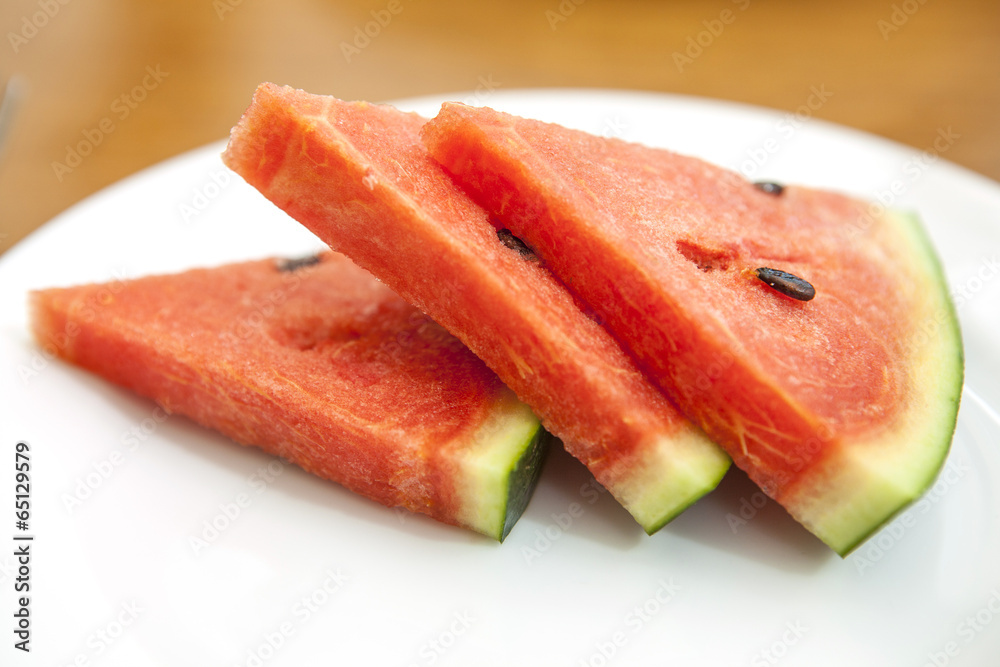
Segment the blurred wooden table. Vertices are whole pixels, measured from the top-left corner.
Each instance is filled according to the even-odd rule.
[[[1000,4],[993,0],[847,0],[837,3],[806,3],[789,0],[734,0],[658,2],[654,0],[511,0],[504,2],[404,0],[4,0],[0,9],[0,82],[16,76],[20,98],[0,154],[0,252],[81,198],[145,166],[227,135],[259,81],[270,80],[343,97],[378,101],[421,94],[473,90],[485,80],[504,88],[551,86],[634,88],[723,98],[792,111],[806,102],[814,86],[831,92],[814,116],[865,130],[922,149],[931,145],[939,131],[948,128],[960,137],[944,157],[1000,181]],[[73,159],[67,148],[91,142],[90,154]]]

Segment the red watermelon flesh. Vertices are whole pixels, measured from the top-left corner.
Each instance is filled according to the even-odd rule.
[[[938,263],[916,220],[838,194],[796,187],[770,194],[736,174],[696,159],[484,109],[448,103],[426,128],[424,140],[433,156],[504,226],[526,242],[574,293],[603,317],[607,326],[687,415],[703,427],[762,488],[838,552],[846,553],[929,485],[945,457],[955,422],[962,377],[961,339]],[[813,284],[817,296],[809,302],[791,298],[757,278],[757,268],[780,269]]]
[[[302,263],[264,260],[138,279],[109,286],[98,284],[38,291],[32,295],[32,327],[37,340],[69,361],[158,402],[167,412],[185,415],[240,442],[259,447],[385,505],[401,507],[502,540],[521,513],[535,483],[546,441],[537,418],[458,340],[343,256],[327,253]]]
[[[501,242],[486,213],[462,192],[424,150],[419,135],[424,119],[387,106],[351,103],[264,83],[258,88],[252,104],[233,131],[223,160],[260,192],[339,251],[345,253],[456,335],[538,414],[549,431],[563,440],[567,450],[582,461],[648,532],[652,532],[716,485],[729,465],[729,459],[655,389],[606,331],[579,308],[570,294],[541,265]]]

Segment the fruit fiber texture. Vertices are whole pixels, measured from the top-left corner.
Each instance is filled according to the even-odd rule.
[[[486,212],[474,203],[429,156],[419,140],[424,118],[386,106],[348,102],[264,83],[233,132],[223,161],[255,188],[338,251],[343,252],[458,337],[537,413],[543,423],[651,533],[716,485],[730,461],[645,378],[617,343],[536,260],[501,241]]]
[[[608,139],[483,108],[447,103],[422,135],[431,153],[492,216],[535,251],[548,268],[597,314],[682,411],[725,448],[739,467],[804,525],[843,555],[931,484],[951,442],[962,382],[961,337],[938,263],[917,219],[833,193],[798,187],[768,193],[737,174],[693,158],[614,139]],[[791,299],[757,277],[757,268],[777,269],[809,282],[816,290],[812,301]]]
[[[303,262],[264,260],[126,281],[110,286],[96,284],[34,292],[31,301],[32,328],[38,343],[52,348],[63,358],[157,402],[168,412],[185,415],[246,445],[254,445],[387,506],[398,506],[502,540],[521,513],[534,485],[546,440],[536,417],[462,343],[342,255],[327,253]]]

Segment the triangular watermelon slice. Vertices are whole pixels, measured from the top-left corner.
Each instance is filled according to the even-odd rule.
[[[474,203],[429,156],[419,140],[423,119],[388,106],[348,102],[264,83],[233,132],[223,160],[255,188],[337,250],[343,252],[456,335],[534,409],[543,422],[651,534],[717,484],[729,465],[728,457],[661,395],[604,329],[579,308],[570,294],[538,262],[518,249],[511,238],[501,239],[485,211]]]
[[[537,479],[548,438],[534,415],[490,370],[454,337],[343,256],[328,253],[303,261],[257,261],[115,283],[43,290],[32,295],[32,327],[37,341],[69,361],[158,402],[167,412],[183,414],[242,443],[259,447],[385,505],[401,507],[502,540],[523,511]]]
[[[803,188],[752,184],[739,175],[692,158],[480,108],[448,103],[426,128],[425,141],[433,155],[504,226],[529,245],[574,293],[604,318],[605,325],[630,350],[684,412],[703,427],[763,489],[830,546],[843,555],[929,486],[946,456],[954,429],[963,373],[961,337],[938,262],[916,219],[839,195]]]

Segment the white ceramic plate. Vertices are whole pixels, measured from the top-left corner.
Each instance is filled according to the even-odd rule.
[[[927,497],[845,560],[836,557],[735,471],[710,495],[652,538],[645,535],[574,459],[553,455],[526,513],[504,544],[377,505],[178,418],[162,419],[154,405],[41,354],[26,332],[25,292],[33,288],[134,276],[272,255],[309,253],[321,244],[221,166],[218,144],[178,157],[127,179],[67,211],[0,259],[0,444],[0,519],[0,610],[5,638],[0,663],[34,665],[268,665],[751,665],[995,665],[1000,651],[1000,352],[996,334],[1000,326],[1000,186],[931,155],[807,118],[807,105],[798,116],[698,99],[624,92],[539,90],[453,96],[568,125],[695,154],[760,178],[828,187],[919,211],[937,245],[956,295],[966,343],[967,381],[953,449],[941,479]],[[20,440],[31,445],[31,655],[14,650],[15,583],[14,446]],[[945,128],[927,137],[927,148],[945,156],[954,138]],[[401,106],[433,115],[441,98],[405,101]]]

